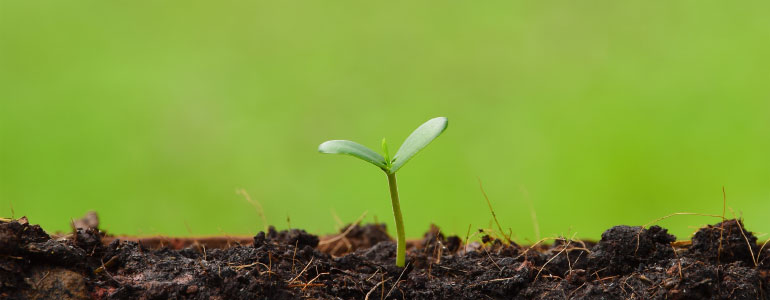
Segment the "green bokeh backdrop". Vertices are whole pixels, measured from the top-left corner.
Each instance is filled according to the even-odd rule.
[[[530,207],[536,211],[542,236],[574,233],[583,238],[598,238],[602,231],[615,224],[640,225],[674,212],[722,213],[722,185],[727,188],[727,204],[745,217],[750,230],[770,232],[770,17],[770,2],[672,1],[502,1],[498,2],[232,1],[0,1],[0,216],[25,215],[51,231],[68,229],[68,221],[91,209],[99,211],[104,228],[114,233],[187,235],[256,233],[263,225],[252,207],[234,191],[243,187],[264,206],[269,224],[304,228],[316,234],[335,231],[335,215],[349,223],[368,210],[366,221],[386,221],[393,230],[386,178],[378,169],[350,157],[319,155],[315,148],[326,139],[351,139],[378,150],[382,136],[395,148],[415,127],[433,116],[447,116],[451,122],[447,131],[398,173],[407,235],[416,238],[434,222],[446,232],[465,235],[467,228],[490,228],[490,215],[477,184],[481,179],[502,224],[523,241],[535,239]],[[717,218],[683,216],[660,222],[683,239],[699,225],[717,222]]]

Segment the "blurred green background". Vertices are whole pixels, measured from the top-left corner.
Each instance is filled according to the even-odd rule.
[[[317,154],[317,144],[329,139],[351,139],[378,150],[383,136],[395,149],[413,129],[433,116],[447,116],[451,122],[447,131],[398,173],[407,235],[418,238],[434,222],[446,232],[464,236],[469,225],[473,228],[493,228],[477,179],[481,179],[503,226],[524,242],[536,238],[529,207],[536,211],[541,236],[576,233],[581,238],[598,238],[603,230],[617,224],[640,225],[674,212],[722,213],[722,186],[726,186],[728,206],[747,219],[748,230],[770,232],[770,33],[769,2],[744,3],[689,1],[538,1],[462,2],[262,1],[0,1],[0,216],[26,216],[50,231],[67,230],[69,220],[94,209],[100,213],[103,228],[113,233],[191,235],[256,233],[263,225],[255,211],[235,190],[242,187],[264,206],[268,222],[280,228],[301,227],[313,233],[333,233],[338,221],[351,222],[367,210],[366,222],[385,221],[394,232],[386,179],[380,170],[353,158]],[[684,216],[659,222],[683,239],[700,225],[718,222],[715,218]]]

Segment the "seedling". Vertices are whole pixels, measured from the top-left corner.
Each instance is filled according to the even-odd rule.
[[[393,157],[390,157],[385,138],[382,141],[382,149],[385,157],[362,145],[352,141],[344,140],[332,140],[324,142],[319,146],[318,151],[322,153],[350,155],[370,163],[378,167],[386,173],[389,185],[391,200],[397,231],[397,250],[396,265],[403,268],[405,264],[405,236],[404,227],[400,205],[396,177],[396,172],[400,169],[416,154],[442,133],[447,128],[448,122],[447,118],[443,117],[438,117],[427,121],[410,134]]]

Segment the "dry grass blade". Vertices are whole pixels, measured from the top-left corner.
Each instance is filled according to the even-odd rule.
[[[122,286],[121,282],[120,282],[113,277],[106,269],[107,268],[105,265],[104,261],[102,260],[101,262],[102,264],[100,268],[112,281],[116,283],[119,287]],[[109,261],[108,262],[109,264]]]
[[[384,280],[379,282],[366,294],[365,299],[365,300],[369,300],[370,295],[375,291],[378,286],[382,285],[385,281]]]
[[[44,276],[35,283],[35,289],[39,289],[40,287],[40,285],[44,279],[45,279],[50,275],[50,271],[47,271]]]
[[[573,235],[567,242],[564,246],[562,250],[552,257],[541,266],[538,271],[535,277],[534,276],[534,281],[536,281],[539,276],[544,268],[553,260],[560,255],[565,252],[571,243],[573,238],[574,238],[575,234],[573,234]]]
[[[368,212],[369,211],[365,211],[361,216],[342,233],[332,238],[325,240],[319,242],[319,246],[329,244],[339,240],[343,238],[349,233],[361,222]]]
[[[503,272],[503,270],[492,258],[490,254],[486,248],[487,247],[482,247],[482,248],[485,252],[486,253],[488,258],[493,264],[493,265],[497,267],[500,272]]]
[[[377,269],[371,276],[366,279],[368,281],[370,280],[376,275],[380,272],[380,269]]]
[[[294,284],[289,284],[286,286],[292,288],[303,287],[303,291],[305,287],[320,287],[325,286],[325,285],[321,283],[307,284],[301,283],[298,283]]]
[[[691,215],[704,216],[720,218],[724,221],[724,217],[716,215],[699,213],[683,212],[676,212],[678,213],[673,213],[657,219],[640,226],[640,229],[636,236],[637,241],[636,242],[636,247],[634,253],[636,254],[639,248],[640,244],[640,238],[641,234],[645,228],[660,221],[674,216],[681,215]]]
[[[743,229],[741,225],[741,221],[736,218],[735,213],[731,208],[730,210],[743,237],[746,242],[748,248],[750,252],[754,266],[757,267],[758,265],[757,258],[754,253],[750,242]]]
[[[440,264],[443,251],[445,247],[441,240],[440,235],[441,237],[441,230],[439,229],[435,235],[435,239],[437,243],[437,247],[435,247],[434,255],[436,258],[436,264]]]
[[[531,219],[533,224],[533,228],[535,236],[535,239],[540,239],[540,230],[539,223],[537,217],[536,211],[533,204],[528,191],[524,185],[521,185],[521,190],[528,203],[529,206]]]
[[[98,274],[106,270],[106,268],[110,267],[116,263],[119,259],[120,258],[116,255],[111,258],[105,263],[102,263],[102,266],[101,266],[94,271],[95,274]]]
[[[470,234],[470,232],[472,224],[469,224],[467,232],[466,231],[465,241],[463,245],[463,253],[467,253],[468,243],[469,238]]]
[[[403,270],[391,288],[385,296],[386,299],[392,292],[399,283],[406,270],[408,269],[409,265],[409,263],[407,263]]]
[[[313,261],[314,259],[314,257],[312,257],[310,261],[308,263],[302,270],[299,274],[287,282],[289,282],[290,283],[296,281],[308,268]]]
[[[760,261],[760,257],[761,255],[763,250],[768,243],[769,241],[770,243],[770,238],[768,238],[763,244],[760,248],[757,254],[757,263],[758,265]]]
[[[331,273],[325,272],[324,273],[320,273],[315,277],[305,284],[304,283],[304,287],[302,289],[303,291],[308,287],[313,285],[311,284],[321,276],[324,275],[328,275]]]
[[[512,242],[509,236],[507,236],[501,226],[491,205],[491,203],[483,187],[482,183],[480,179],[478,179],[481,192],[487,203],[494,220],[499,230],[501,235],[507,240],[508,244],[511,244]]]
[[[253,267],[259,265],[260,265],[264,267],[269,270],[270,268],[269,266],[263,263],[259,262],[254,262],[254,263],[243,265],[241,265],[233,266],[233,269],[237,270],[241,270],[245,268]]]
[[[335,222],[335,226],[338,231],[344,224],[342,220],[339,217],[334,209],[333,208],[329,210]]]
[[[245,189],[241,188],[236,191],[238,194],[243,195],[246,200],[251,204],[252,204],[259,215],[262,221],[264,229],[264,232],[268,232],[268,225],[264,212],[262,205],[257,201],[251,198],[247,191]]]
[[[528,252],[536,247],[540,244],[547,240],[559,240],[562,238],[551,237],[547,237],[539,240],[537,242],[533,244],[529,247],[523,252],[514,258],[517,259],[527,254]]]

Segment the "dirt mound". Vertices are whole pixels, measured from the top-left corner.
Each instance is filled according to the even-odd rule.
[[[697,231],[692,240],[692,246],[690,250],[694,256],[706,261],[727,263],[740,262],[747,266],[754,266],[755,256],[759,249],[757,243],[757,238],[750,232],[746,231],[741,221],[737,220],[728,220],[714,225],[709,225]]]
[[[620,226],[615,226],[603,233],[601,239],[588,257],[590,270],[600,275],[613,275],[626,274],[644,267],[649,264],[674,257],[674,251],[670,244],[676,240],[674,236],[667,233],[667,230],[657,226],[653,226],[648,229],[644,229],[640,227]]]
[[[339,234],[322,240],[301,230],[277,231],[273,229],[255,236],[253,244],[211,249],[200,245],[177,250],[166,248],[148,248],[137,242],[113,240],[106,245],[103,233],[92,227],[79,227],[69,236],[52,238],[39,227],[20,220],[0,221],[0,299],[298,299],[302,298],[325,299],[766,299],[770,293],[770,270],[764,262],[768,251],[756,245],[756,238],[734,219],[703,228],[693,238],[692,243],[678,241],[664,229],[656,226],[647,229],[619,225],[605,232],[597,244],[561,239],[550,245],[538,245],[528,248],[492,239],[465,247],[459,237],[446,237],[434,226],[422,240],[410,243],[406,268],[394,267],[395,245],[386,234],[384,225],[348,226]]]
[[[303,230],[293,229],[278,232],[273,226],[270,226],[267,234],[261,232],[254,237],[254,245],[262,245],[268,240],[274,243],[280,243],[294,245],[299,248],[303,248],[306,246],[314,249],[319,244],[319,239],[317,236],[309,234]]]
[[[323,252],[328,253],[334,256],[341,256],[360,249],[369,248],[381,242],[388,241],[392,241],[387,232],[385,224],[369,224],[361,226],[350,224],[341,229],[339,234],[320,241],[318,249]]]

